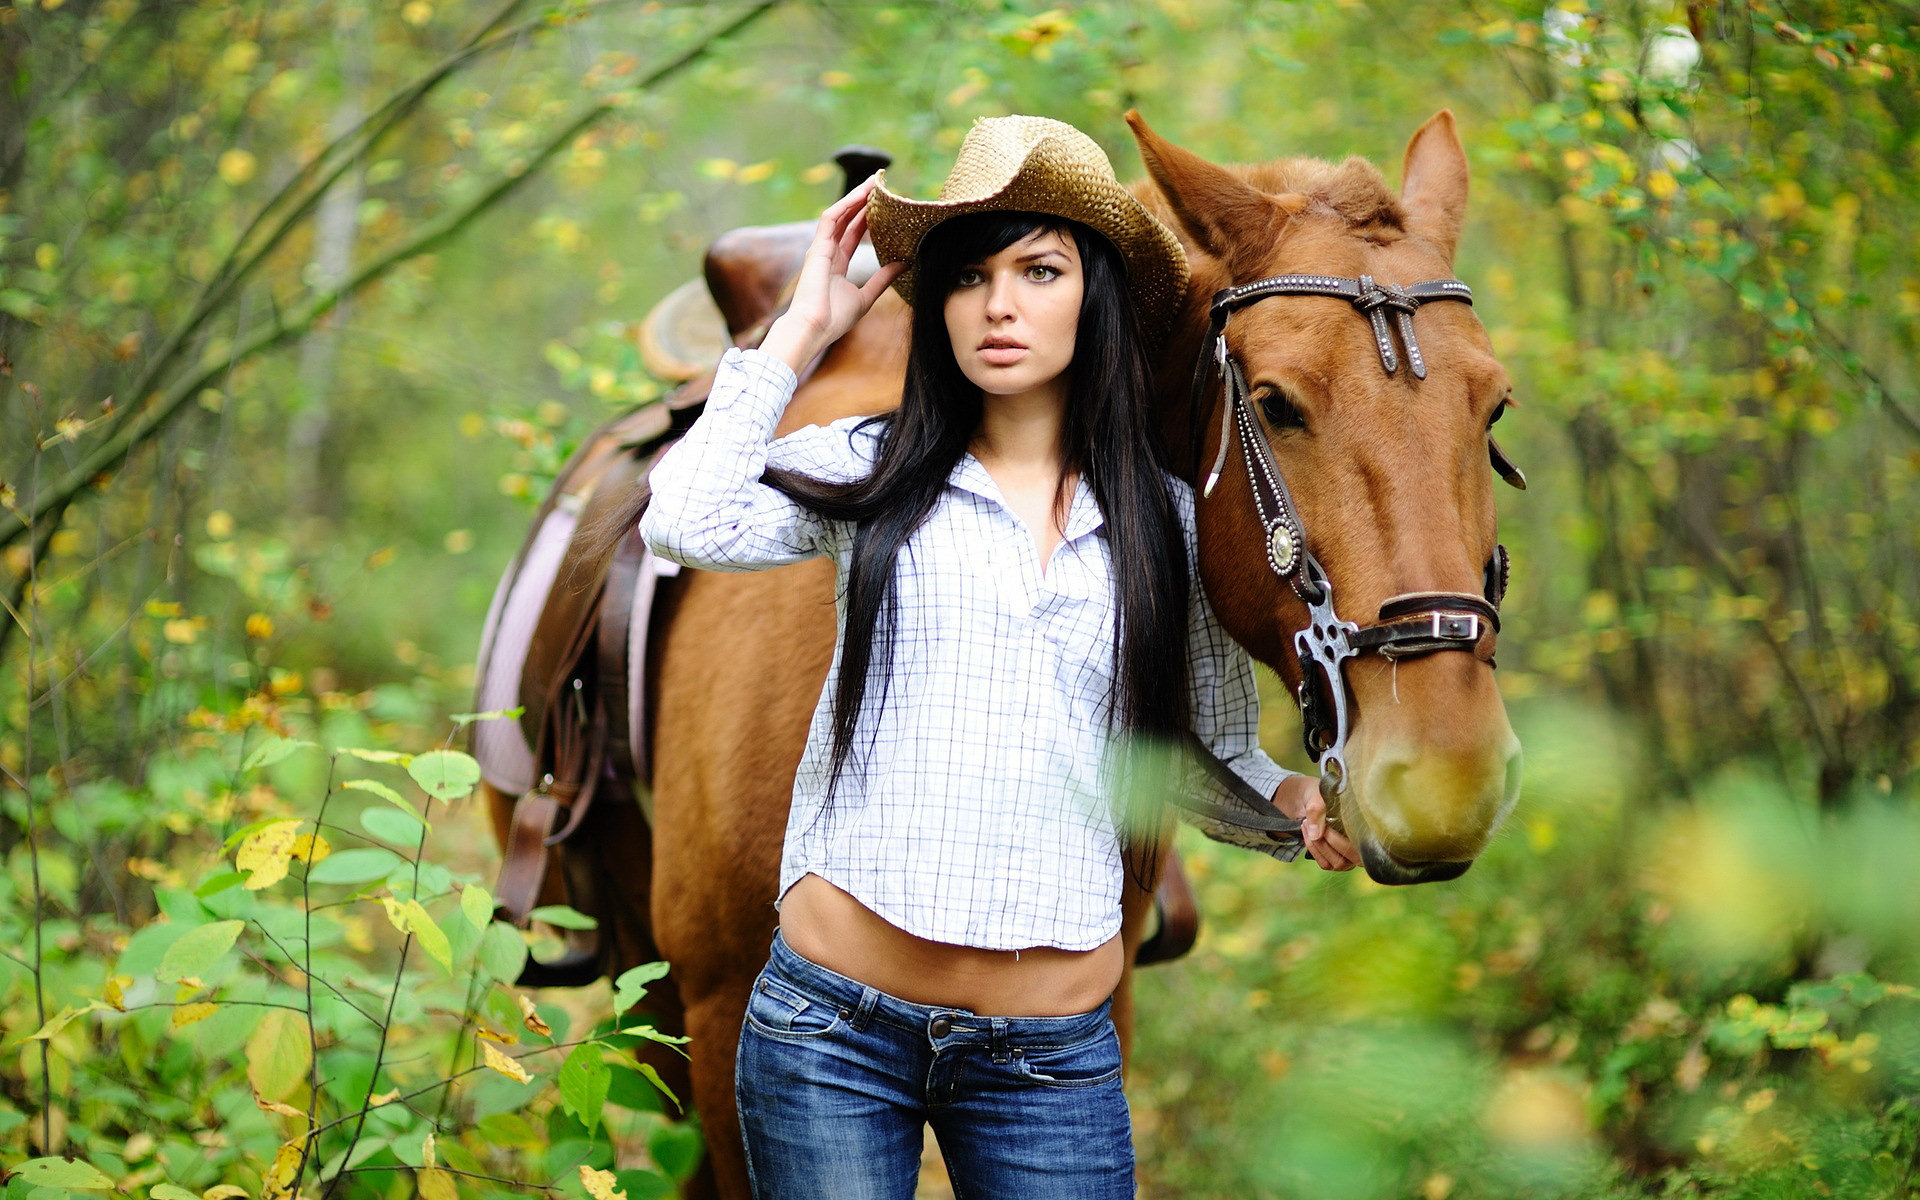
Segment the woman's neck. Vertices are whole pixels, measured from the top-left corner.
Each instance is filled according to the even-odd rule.
[[[984,394],[981,421],[968,449],[997,477],[1004,473],[1025,480],[1059,480],[1064,465],[1063,438],[1066,401],[1065,390],[1049,387],[1016,394]]]

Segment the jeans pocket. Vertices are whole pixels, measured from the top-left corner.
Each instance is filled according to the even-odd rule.
[[[1042,1087],[1065,1088],[1093,1087],[1111,1082],[1121,1076],[1122,1064],[1117,1032],[1109,1025],[1100,1035],[1076,1045],[1065,1047],[1022,1047],[1014,1050],[1019,1072],[1026,1079]]]
[[[841,1026],[847,1015],[830,1004],[807,996],[764,972],[756,979],[747,1009],[747,1020],[757,1031],[772,1037],[784,1039],[813,1038],[830,1034]]]

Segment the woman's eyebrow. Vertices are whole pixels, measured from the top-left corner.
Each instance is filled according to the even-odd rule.
[[[1028,253],[1015,259],[1015,263],[1029,263],[1048,258],[1058,258],[1064,261],[1068,259],[1063,251],[1055,248],[1047,248]]]

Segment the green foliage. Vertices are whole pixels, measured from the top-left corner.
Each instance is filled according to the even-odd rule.
[[[700,1154],[697,1133],[659,1133],[664,1085],[628,1049],[640,1039],[679,1044],[627,1011],[666,964],[649,964],[623,976],[619,1021],[579,1022],[509,989],[529,952],[525,934],[492,918],[493,900],[471,870],[431,858],[425,812],[446,829],[477,770],[468,754],[442,749],[415,755],[359,748],[322,749],[324,737],[274,737],[246,750],[247,721],[230,731],[203,735],[147,767],[152,800],[183,776],[209,780],[198,805],[226,817],[167,836],[164,808],[156,806],[148,834],[167,838],[166,865],[152,864],[154,919],[124,928],[111,912],[85,912],[59,900],[0,906],[0,937],[17,946],[44,937],[40,990],[23,970],[0,979],[0,1016],[9,1029],[39,1027],[12,1042],[24,1052],[0,1070],[2,1137],[10,1146],[60,1147],[68,1157],[32,1158],[13,1169],[20,1186],[43,1189],[150,1188],[156,1197],[228,1193],[290,1198],[304,1187],[383,1195],[394,1173],[412,1170],[422,1193],[449,1197],[486,1180],[590,1188],[581,1169],[609,1166],[612,1136],[659,1146],[648,1167],[622,1171],[633,1195],[670,1195]],[[325,766],[311,816],[293,815],[282,790],[255,781],[305,754]],[[408,771],[420,785],[416,800],[373,778],[340,778],[355,768]],[[48,842],[35,847],[42,866],[80,843]],[[40,999],[66,1006],[45,1020],[33,1017]]]
[[[833,194],[839,144],[881,145],[902,191],[931,194],[973,117],[1021,110],[1069,119],[1103,141],[1123,178],[1141,173],[1118,114],[1137,105],[1162,133],[1218,161],[1361,154],[1388,168],[1417,123],[1451,106],[1474,168],[1474,201],[1457,261],[1520,402],[1498,433],[1535,485],[1501,512],[1516,567],[1500,674],[1526,743],[1528,792],[1503,841],[1459,884],[1399,894],[1191,844],[1209,926],[1196,961],[1141,977],[1140,1056],[1132,1081],[1147,1193],[1186,1196],[1884,1195],[1911,1184],[1920,1062],[1916,948],[1914,765],[1920,754],[1920,431],[1920,282],[1914,274],[1920,27],[1900,5],[1503,0],[1471,5],[1298,2],[784,4],[709,46],[749,5],[44,1],[0,7],[0,518],[6,605],[0,636],[0,942],[2,1156],[52,1173],[70,1148],[119,1186],[163,1200],[341,1176],[357,1191],[493,1194],[482,1174],[668,1196],[698,1163],[698,1132],[632,1046],[667,1039],[634,1015],[657,966],[629,972],[554,1039],[536,1032],[507,988],[530,952],[483,887],[489,834],[459,804],[474,775],[442,734],[471,697],[474,635],[533,503],[588,427],[665,391],[638,354],[638,321],[728,227],[811,218]],[[1267,745],[1293,743],[1289,704],[1269,696]],[[19,1173],[8,1194],[86,1185]]]

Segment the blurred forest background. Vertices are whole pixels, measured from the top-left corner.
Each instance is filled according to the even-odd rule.
[[[673,1195],[698,1160],[698,1135],[649,1084],[609,1063],[627,1045],[607,990],[513,998],[522,940],[486,920],[495,854],[445,741],[469,699],[485,605],[554,471],[586,429],[663,391],[636,351],[636,323],[730,226],[810,218],[835,195],[842,143],[883,147],[908,194],[930,194],[974,116],[1029,111],[1072,121],[1104,143],[1124,179],[1142,173],[1119,113],[1135,105],[1168,137],[1218,161],[1364,154],[1395,178],[1406,136],[1441,105],[1456,112],[1475,175],[1459,269],[1518,388],[1501,440],[1533,484],[1500,500],[1515,569],[1499,675],[1527,753],[1525,796],[1501,841],[1458,883],[1395,891],[1186,839],[1208,924],[1192,957],[1142,974],[1132,1096],[1144,1197],[1912,1196],[1920,1193],[1920,611],[1920,274],[1920,6],[1859,0],[1648,0],[949,2],[18,0],[0,7],[0,893],[0,1159],[10,1200],[113,1187],[159,1200],[355,1195]],[[1283,757],[1296,742],[1292,707],[1272,690],[1267,744]]]

